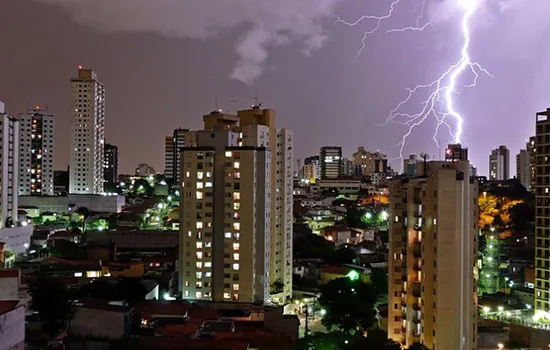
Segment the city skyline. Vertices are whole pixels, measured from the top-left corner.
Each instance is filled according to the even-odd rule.
[[[27,105],[47,105],[58,121],[55,168],[62,169],[68,164],[70,106],[68,81],[78,64],[95,69],[105,84],[110,87],[107,103],[106,140],[119,145],[121,173],[130,173],[138,163],[148,163],[163,170],[164,136],[177,127],[195,129],[200,127],[195,118],[219,107],[232,113],[237,108],[246,108],[257,94],[267,107],[278,109],[281,122],[295,130],[298,159],[315,154],[322,145],[341,145],[347,158],[361,145],[387,154],[390,159],[397,155],[391,146],[398,142],[404,128],[397,125],[377,126],[406,92],[406,88],[430,75],[422,48],[435,45],[437,54],[447,58],[456,49],[430,34],[416,38],[413,33],[391,37],[391,44],[384,44],[386,37],[382,34],[373,36],[369,47],[356,63],[352,62],[363,32],[340,26],[332,26],[327,17],[320,18],[327,41],[321,49],[309,56],[295,54],[289,49],[301,49],[293,44],[271,50],[263,74],[249,86],[229,77],[237,61],[234,50],[241,32],[236,30],[225,35],[209,37],[204,41],[186,37],[166,37],[151,31],[132,33],[125,31],[108,33],[76,23],[57,7],[44,5],[47,1],[21,1],[2,4],[1,19],[18,34],[2,33],[0,38],[14,57],[20,57],[18,69],[11,71],[3,66],[0,71],[6,82],[0,89],[0,94],[12,116],[24,112]],[[506,65],[499,63],[499,50],[509,50],[509,45],[499,45],[498,52],[484,53],[483,47],[487,40],[505,40],[496,33],[512,31],[516,22],[505,23],[509,12],[495,12],[498,21],[489,23],[482,34],[477,35],[472,48],[480,62],[491,71],[493,78],[484,78],[477,88],[462,92],[458,106],[467,117],[463,143],[471,150],[470,158],[481,174],[488,174],[486,157],[494,147],[504,143],[514,155],[534,132],[533,113],[547,107],[548,101],[536,93],[543,84],[545,71],[535,76],[536,68],[520,75],[514,68],[524,67],[529,58],[516,54]],[[405,155],[425,152],[436,158],[442,157],[440,150],[427,135],[433,134],[433,125],[426,125],[410,142]],[[334,14],[349,17],[365,8],[352,1],[348,1],[333,9]],[[27,59],[29,47],[55,59],[47,70],[41,60]],[[81,39],[90,43],[77,53],[58,49],[65,43],[77,44]],[[13,20],[27,15],[40,25],[30,27]],[[499,131],[486,138],[486,123],[499,123]],[[511,107],[489,102],[514,98]],[[37,83],[30,87],[17,82],[30,79],[32,74]],[[406,64],[401,60],[399,52],[404,49],[410,50]],[[441,24],[443,32],[454,35],[451,26]],[[130,125],[135,127],[135,137],[125,136]],[[445,62],[434,60],[434,69],[442,69]],[[407,44],[408,39],[419,43],[420,50]],[[451,141],[442,134],[440,142],[443,146]],[[211,59],[218,52],[227,59],[223,60]],[[518,128],[516,122],[520,118],[529,120]],[[160,126],[153,128],[147,127],[152,119]],[[365,9],[381,13],[383,7]],[[138,89],[140,82],[150,89]],[[400,164],[393,161],[392,166],[398,169]],[[18,43],[23,41],[29,44],[22,47]],[[525,17],[528,8],[519,13]],[[512,157],[511,168],[516,168]]]

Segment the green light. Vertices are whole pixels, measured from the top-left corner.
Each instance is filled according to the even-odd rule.
[[[348,278],[352,281],[358,280],[360,276],[358,272],[354,270],[352,270],[345,276]]]
[[[371,219],[372,218],[372,214],[369,212],[368,211],[365,215],[366,219]]]

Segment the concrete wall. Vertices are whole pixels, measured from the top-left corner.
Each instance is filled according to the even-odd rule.
[[[42,214],[44,212],[65,213],[68,213],[69,209],[69,197],[57,196],[19,196],[19,207],[34,206],[38,208]]]
[[[0,300],[4,301],[13,300],[19,300],[19,276],[16,277],[6,277],[0,278]]]
[[[25,336],[25,309],[23,306],[19,306],[11,311],[0,315],[0,350],[12,350],[19,349],[23,350],[25,348],[24,344]]]
[[[94,309],[80,308],[75,313],[74,318],[71,323],[71,333],[78,335],[85,336],[106,337],[112,339],[118,339],[122,337],[124,333],[124,318],[125,314],[122,312],[109,311],[100,309]]]
[[[27,226],[23,226],[11,228],[6,228],[0,229],[0,241],[5,242],[5,249],[12,251],[16,253],[24,253],[30,244],[30,238],[33,232],[33,228],[32,224]]]
[[[75,209],[81,207],[86,207],[89,211],[100,212],[116,213],[120,212],[125,204],[125,196],[104,196],[100,195],[74,194],[70,194],[68,198],[70,206],[74,205]]]

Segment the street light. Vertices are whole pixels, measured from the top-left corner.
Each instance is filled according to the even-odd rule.
[[[497,344],[499,345],[497,345],[499,349],[503,349],[504,348],[504,344],[500,343]]]
[[[498,306],[498,311],[501,312],[504,310],[503,306]]]

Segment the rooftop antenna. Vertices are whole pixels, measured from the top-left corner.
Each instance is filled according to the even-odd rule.
[[[431,157],[426,153],[421,153],[420,156],[423,160],[423,172],[424,170],[423,176],[427,176],[427,160]]]
[[[253,99],[254,99],[254,107],[260,108],[261,106],[261,102],[259,102],[258,89],[256,86],[256,91],[255,95]]]
[[[240,101],[236,100],[232,100],[231,102],[233,103],[235,112],[236,114],[238,111],[238,102]]]

